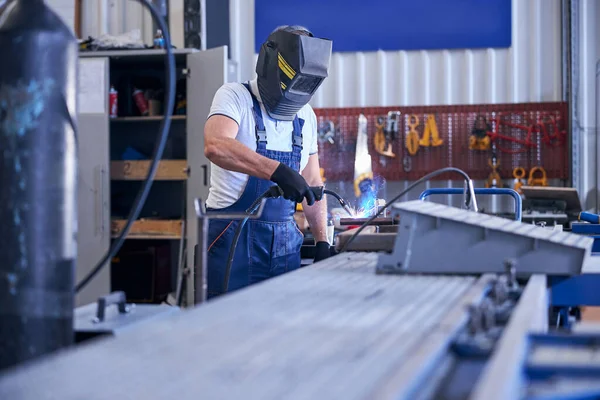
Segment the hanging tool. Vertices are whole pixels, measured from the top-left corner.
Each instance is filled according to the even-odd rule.
[[[443,140],[439,137],[439,133],[436,121],[434,115],[429,114],[426,121],[423,136],[419,141],[419,145],[423,147],[438,147],[443,144]]]
[[[492,170],[487,179],[485,185],[486,188],[500,188],[503,186],[501,177],[498,172],[498,169],[500,165],[500,162],[497,156],[496,150],[495,146],[492,146],[492,150],[490,159],[488,160],[488,164]]]
[[[354,187],[356,196],[359,197],[363,194],[370,192],[374,190],[373,177],[371,158],[368,148],[367,119],[364,114],[360,114],[358,124],[357,140],[356,147],[354,171]]]
[[[524,184],[523,180],[526,176],[526,172],[524,168],[522,167],[518,167],[513,170],[513,177],[515,178],[515,182],[513,188],[516,191],[520,194],[522,194],[522,190],[521,189]]]
[[[537,124],[539,133],[542,134],[542,142],[547,145],[551,147],[556,147],[564,145],[566,141],[567,137],[567,133],[565,130],[561,130],[558,126],[557,120],[554,116],[544,113],[539,119]],[[548,129],[548,125],[552,128],[550,134]]]
[[[536,166],[530,170],[529,175],[528,182],[527,182],[529,186],[548,186],[547,177],[547,176],[546,172],[544,168],[540,166]],[[539,176],[536,177],[536,172]]]
[[[492,129],[483,115],[478,115],[475,120],[473,126],[469,140],[469,149],[474,150],[487,151],[490,147],[490,138],[487,133],[491,131]]]
[[[418,152],[420,143],[419,133],[416,129],[419,125],[420,122],[419,117],[413,114],[408,117],[408,121],[407,123],[409,127],[409,131],[406,136],[405,140],[405,144],[406,148],[411,156],[414,156]]]
[[[333,121],[328,120],[320,123],[317,130],[319,142],[323,143],[327,142],[334,145],[335,127]]]
[[[383,117],[379,117],[376,124],[377,130],[374,141],[375,148],[377,152],[385,156],[392,157],[396,157],[392,150],[392,144],[399,132],[399,122],[401,114],[399,111],[390,111],[387,116],[387,120],[385,120],[385,126]]]

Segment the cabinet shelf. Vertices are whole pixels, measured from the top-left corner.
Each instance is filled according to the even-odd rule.
[[[162,121],[164,118],[164,116],[130,116],[128,117],[117,117],[109,119],[113,122],[136,122],[157,121]],[[186,120],[186,115],[172,115],[170,120],[177,121]]]
[[[158,240],[171,239],[181,239],[182,220],[169,220],[147,219],[141,219],[134,222],[126,239],[154,239]],[[113,219],[111,222],[111,234],[113,238],[118,237],[126,223],[126,219]]]
[[[146,179],[151,162],[150,160],[129,160],[127,161],[111,161],[110,172],[111,180],[126,181],[137,181]],[[188,164],[186,160],[163,160],[159,162],[155,177],[155,180],[180,181],[188,179]]]

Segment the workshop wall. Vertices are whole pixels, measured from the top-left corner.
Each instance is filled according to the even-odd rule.
[[[359,53],[336,53],[333,57],[330,76],[313,100],[314,107],[405,106],[559,101],[561,96],[561,61],[560,0],[512,0],[512,47],[507,49],[456,50],[446,51],[386,51]],[[250,56],[254,51],[254,0],[231,0],[232,58],[239,64],[240,80],[253,78],[255,58]]]
[[[560,101],[561,94],[561,67],[560,0],[512,0],[512,47],[508,49],[489,49],[437,51],[384,51],[360,53],[336,53],[333,57],[330,76],[313,100],[313,107],[401,106]],[[82,35],[119,34],[139,28],[141,36],[148,44],[152,42],[152,22],[149,14],[137,2],[118,0],[85,0],[83,10]],[[256,56],[254,49],[254,0],[230,0],[231,59],[237,63],[239,81],[253,78]]]
[[[600,144],[597,140],[597,136],[600,132],[600,40],[600,3],[596,0],[579,0],[579,10],[576,20],[579,25],[575,28],[579,34],[574,42],[579,66],[574,69],[574,91],[577,101],[573,103],[574,132],[580,139],[574,144],[573,166],[576,177],[576,186],[584,203],[584,208],[600,211],[600,170],[598,155],[600,150]]]
[[[138,32],[141,39],[148,44],[152,44],[153,32],[153,22],[150,13],[143,8],[138,2],[130,0],[84,0],[82,10],[82,19],[81,23],[82,37],[86,37],[90,36],[95,37],[105,34],[117,35],[134,31]],[[51,0],[54,1],[64,1],[62,0]]]

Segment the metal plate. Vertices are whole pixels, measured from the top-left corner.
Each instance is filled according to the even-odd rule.
[[[376,254],[354,253],[339,255],[313,265],[220,298],[197,308],[159,319],[142,327],[133,327],[120,335],[50,357],[33,365],[24,366],[0,377],[0,399],[46,399],[77,400],[166,398],[195,400],[200,397],[210,399],[360,399],[387,398],[396,391],[398,381],[390,380],[397,370],[411,360],[411,370],[419,370],[418,360],[424,363],[432,360],[425,355],[438,349],[431,344],[450,337],[464,320],[465,304],[482,295],[485,285],[484,278],[443,276],[383,276],[375,274]],[[389,384],[385,393],[374,394],[385,383]]]
[[[97,310],[97,304],[92,303],[85,306],[79,307],[75,310],[74,321],[74,328],[76,332],[113,333],[135,325],[143,321],[148,321],[158,317],[163,317],[167,315],[179,312],[180,308],[167,305],[142,304],[130,305],[131,309],[127,314],[119,314],[116,304],[107,307],[104,321],[100,322],[94,322]]]
[[[381,255],[378,264],[378,273],[412,273],[455,274],[502,273],[505,269],[505,261],[511,260],[515,261],[517,273],[522,276],[529,276],[533,274],[564,275],[573,275],[581,273],[584,266],[591,258],[593,239],[580,235],[549,229],[435,203],[419,201],[411,201],[392,205],[394,214],[400,214],[402,219],[392,254]]]

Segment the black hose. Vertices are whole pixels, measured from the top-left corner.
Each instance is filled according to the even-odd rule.
[[[249,217],[245,217],[237,226],[230,250],[228,255],[228,259],[223,283],[223,293],[227,293],[229,284],[233,261],[234,259],[238,241],[242,231]],[[254,214],[264,198],[274,197],[270,189],[264,193],[260,196],[255,201],[246,211],[247,214],[250,215]]]
[[[324,189],[324,194],[328,194],[331,195],[337,199],[344,210],[351,216],[353,216],[352,210],[351,209],[346,202],[340,195],[333,191],[328,189]]]
[[[247,217],[241,220],[236,229],[228,257],[223,284],[223,293],[227,293],[229,284],[231,271],[237,245],[243,229],[249,217]],[[276,186],[274,186],[257,198],[257,200],[245,211],[249,215],[254,214],[264,198],[270,198],[279,197],[282,193],[280,189]],[[332,190],[324,189],[323,194],[329,194],[336,198],[344,209],[351,215],[352,215],[351,211],[344,199],[338,194]]]
[[[432,172],[415,181],[404,190],[381,207],[377,213],[362,224],[343,246],[339,253],[346,251],[350,243],[374,220],[387,208],[392,204],[399,200],[403,196],[420,184],[426,182],[435,177],[444,173],[453,172],[460,174],[468,184],[471,180],[468,174],[462,170],[454,167],[446,167]],[[469,192],[467,189],[467,194],[469,197]]]
[[[130,230],[132,225],[139,216],[148,196],[168,139],[171,122],[171,117],[170,113],[173,109],[175,104],[175,59],[172,51],[170,35],[167,26],[163,17],[161,17],[157,9],[147,0],[136,0],[149,10],[152,17],[161,30],[164,38],[166,71],[164,110],[164,117],[159,128],[160,133],[153,154],[148,174],[135,200],[127,221],[118,238],[114,241],[109,250],[88,275],[77,284],[75,288],[76,293],[80,292],[102,269],[118,252],[123,244]]]

